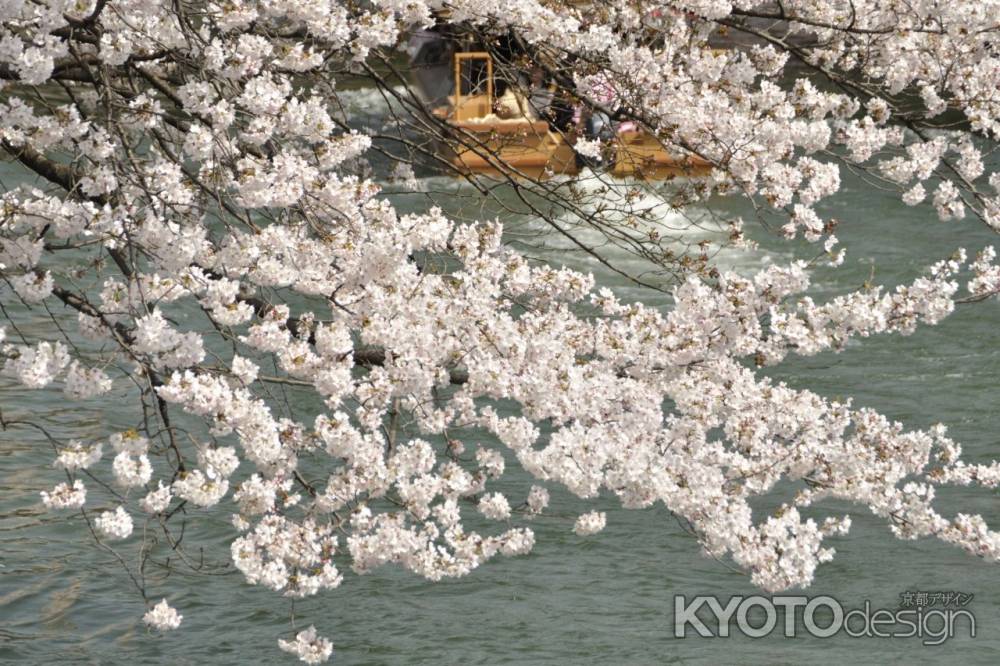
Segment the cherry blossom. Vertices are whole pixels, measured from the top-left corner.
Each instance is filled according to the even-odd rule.
[[[662,238],[661,204],[698,212],[722,197],[744,197],[788,239],[803,238],[832,271],[845,260],[836,225],[826,212],[848,167],[961,230],[976,221],[1000,230],[1000,176],[987,159],[1000,133],[1000,74],[992,4],[855,0],[849,13],[838,3],[693,0],[639,6],[614,0],[584,13],[576,3],[464,0],[361,3],[208,3],[193,22],[177,2],[0,3],[0,148],[27,176],[0,194],[0,352],[4,376],[20,386],[106,406],[112,418],[43,432],[62,482],[38,493],[49,509],[80,509],[105,548],[168,546],[186,563],[176,520],[223,527],[239,579],[293,600],[331,591],[381,566],[394,565],[432,581],[470,574],[493,558],[526,555],[536,544],[530,521],[573,520],[548,511],[551,490],[575,496],[573,532],[591,536],[604,530],[609,514],[588,509],[597,498],[630,509],[661,506],[689,527],[703,553],[732,563],[768,592],[809,585],[850,529],[850,515],[818,515],[827,498],[872,513],[902,540],[932,536],[987,561],[1000,560],[1000,537],[980,515],[938,513],[938,486],[1000,486],[1000,463],[966,463],[944,425],[913,431],[866,406],[774,382],[757,368],[845,347],[872,335],[908,334],[946,319],[960,302],[988,301],[1000,293],[1000,272],[993,247],[957,250],[891,290],[872,283],[831,295],[811,289],[816,262],[780,259],[756,271],[738,271],[676,250]],[[396,196],[434,196],[425,171],[446,160],[427,145],[479,140],[453,131],[408,86],[394,87],[378,74],[413,32],[436,26],[494,37],[516,34],[523,56],[570,92],[580,118],[601,116],[710,165],[705,176],[656,186],[606,176],[619,140],[573,126],[564,137],[591,168],[538,180],[500,163],[496,180],[470,177],[484,212],[499,189],[519,195],[536,217],[594,262],[648,287],[644,273],[663,278],[670,304],[618,295],[586,271],[540,262],[498,218],[460,219],[461,195],[403,211]],[[368,123],[342,89],[347,71],[396,101],[390,122]],[[334,646],[312,626],[277,645],[308,664],[329,660]],[[163,599],[141,617],[154,630],[178,629],[182,616]],[[757,499],[790,481],[804,488],[774,512],[759,511]],[[654,269],[634,276],[609,258],[606,247],[625,248]],[[729,248],[752,249],[747,219],[728,220]],[[760,28],[760,19],[782,26],[781,38]]]
[[[145,624],[151,628],[161,631],[166,631],[176,629],[180,626],[183,616],[177,612],[177,610],[168,605],[166,599],[162,599],[159,603],[155,604],[143,617]]]
[[[140,502],[140,506],[145,512],[153,514],[161,513],[167,509],[172,499],[171,487],[163,485],[163,481],[159,479],[157,489],[149,492]]]
[[[80,480],[76,478],[71,485],[64,482],[56,485],[51,492],[41,491],[40,495],[45,506],[50,509],[75,509],[80,508],[85,504],[86,498],[86,488]]]
[[[105,511],[99,514],[94,523],[99,533],[106,538],[114,540],[126,539],[132,534],[133,528],[133,522],[131,517],[123,506],[119,506],[113,511]]]
[[[333,648],[332,642],[318,635],[314,626],[310,626],[296,635],[295,639],[291,641],[280,639],[278,643],[282,650],[293,654],[306,664],[318,664],[326,662],[332,654]]]
[[[595,534],[603,530],[606,525],[606,513],[597,511],[584,514],[578,517],[572,529],[577,535],[584,536]]]
[[[60,449],[56,459],[55,464],[71,472],[80,469],[87,469],[96,463],[101,459],[103,447],[101,443],[87,444],[78,440],[70,440],[65,448]]]

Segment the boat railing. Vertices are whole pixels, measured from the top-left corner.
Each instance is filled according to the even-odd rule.
[[[491,55],[487,52],[459,52],[454,55],[455,84],[454,97],[454,120],[463,121],[485,116],[492,112],[494,97],[493,62]],[[486,87],[486,96],[475,93],[480,87],[480,82],[476,80],[474,68],[470,68],[470,94],[463,96],[462,89],[463,78],[462,73],[465,62],[473,66],[478,61],[485,61],[486,75],[485,79]]]

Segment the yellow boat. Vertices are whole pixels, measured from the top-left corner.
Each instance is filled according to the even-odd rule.
[[[535,178],[577,174],[581,167],[573,146],[575,135],[554,130],[546,120],[540,119],[511,91],[498,101],[494,95],[493,60],[488,52],[458,52],[453,55],[454,75],[453,93],[433,113],[448,124],[450,132],[440,149],[443,156],[461,173],[509,174]],[[624,131],[613,138],[612,165],[608,171],[614,176],[647,179],[662,179],[680,176],[695,177],[708,175],[712,164],[694,156],[670,155],[653,135],[642,131]],[[470,90],[463,94],[463,68],[479,69],[479,81],[473,83],[474,75],[468,76]]]
[[[561,174],[576,174],[579,170],[575,152],[563,134],[553,131],[545,120],[534,118],[528,113],[513,113],[506,117],[500,117],[495,112],[495,103],[492,56],[484,52],[462,52],[454,54],[454,93],[448,97],[448,104],[434,110],[435,115],[445,120],[451,129],[450,136],[444,147],[450,161],[455,168],[464,173],[512,173],[534,178],[540,178]],[[467,94],[462,94],[462,69],[465,64],[474,64],[478,61],[485,67],[485,91],[474,90]]]

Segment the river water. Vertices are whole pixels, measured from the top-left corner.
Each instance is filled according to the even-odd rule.
[[[699,554],[696,544],[661,507],[627,512],[608,499],[596,504],[608,513],[608,529],[596,536],[580,539],[568,528],[583,504],[563,492],[553,491],[552,517],[535,520],[537,544],[530,556],[492,561],[465,578],[433,584],[389,567],[363,577],[348,574],[341,588],[296,605],[296,612],[333,639],[337,664],[643,664],[937,663],[994,664],[1000,662],[1000,565],[985,563],[936,541],[896,541],[883,522],[848,504],[823,503],[832,513],[850,512],[855,523],[849,536],[829,540],[839,553],[833,562],[821,566],[807,595],[832,595],[847,607],[898,608],[903,592],[961,592],[976,595],[966,607],[977,617],[977,637],[971,638],[962,623],[958,635],[939,646],[922,646],[920,638],[811,637],[799,628],[794,637],[782,636],[781,626],[766,637],[674,638],[674,595],[752,595],[758,593],[743,575]],[[32,431],[0,431],[0,663],[191,664],[271,663],[282,659],[274,640],[288,631],[289,606],[269,591],[245,585],[239,572],[175,573],[152,594],[166,594],[185,616],[181,630],[162,636],[147,633],[141,624],[142,602],[109,555],[93,547],[82,521],[46,513],[37,494],[60,480],[49,448]],[[972,462],[999,457],[1000,305],[988,303],[963,307],[937,327],[921,328],[915,335],[874,337],[839,353],[792,359],[769,372],[773,377],[829,397],[848,396],[916,429],[943,421]],[[997,239],[976,221],[940,223],[928,207],[912,208],[847,177],[845,189],[822,210],[843,222],[837,234],[849,251],[843,268],[815,268],[812,295],[821,300],[859,286],[868,279],[891,286],[915,278],[925,267],[963,245],[973,251]],[[114,405],[64,403],[60,391],[27,392],[0,378],[0,409],[9,417],[32,417],[57,433],[82,428],[99,438],[130,422]],[[721,264],[748,273],[769,262],[814,257],[816,246],[781,241],[758,224],[747,223],[762,249],[747,254],[722,253]],[[1000,526],[997,496],[986,491],[958,489],[942,493],[943,513],[973,512]],[[193,528],[187,538],[202,545],[207,560],[225,560],[234,531],[223,518]],[[559,260],[596,273],[599,283],[614,285],[631,299],[642,295],[596,264],[578,256],[559,254]],[[737,202],[717,201],[716,208],[749,215]],[[443,178],[425,182],[426,188],[448,188]],[[665,211],[664,225],[680,223]],[[523,220],[511,233],[533,226]]]

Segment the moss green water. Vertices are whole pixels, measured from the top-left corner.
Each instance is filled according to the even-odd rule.
[[[334,664],[644,664],[942,663],[993,664],[1000,661],[1000,569],[935,541],[896,541],[884,523],[851,506],[826,503],[823,508],[851,513],[855,522],[850,536],[831,540],[839,556],[820,568],[809,594],[834,596],[849,606],[897,607],[905,591],[960,591],[976,594],[968,608],[976,614],[978,634],[974,640],[962,635],[936,647],[923,647],[918,639],[783,637],[780,629],[762,638],[673,638],[674,595],[756,595],[747,578],[699,555],[696,545],[662,508],[625,512],[608,499],[599,503],[608,513],[608,528],[596,537],[578,538],[569,529],[569,517],[582,506],[564,493],[553,492],[553,518],[536,520],[537,546],[528,557],[496,560],[463,579],[432,584],[398,570],[384,569],[365,577],[350,575],[340,589],[299,604],[296,609],[335,641]],[[0,663],[193,664],[271,663],[281,659],[274,638],[288,628],[288,605],[267,590],[246,586],[238,572],[170,577],[170,598],[185,616],[182,630],[164,636],[148,635],[141,624],[142,603],[112,559],[91,546],[80,518],[66,520],[45,512],[37,493],[58,481],[46,444],[22,429],[0,433]],[[792,359],[769,373],[795,387],[808,388],[827,396],[848,396],[914,428],[945,422],[971,462],[1000,457],[1000,303],[965,306],[938,327],[924,328],[911,337],[887,336],[852,344],[844,353]],[[998,239],[976,222],[939,223],[928,209],[909,209],[897,200],[850,182],[825,211],[844,222],[838,233],[849,253],[841,270],[816,269],[813,295],[820,300],[859,286],[875,271],[875,282],[893,285],[913,278],[927,265],[963,245],[973,251]],[[68,405],[58,392],[28,392],[0,378],[0,408],[8,415],[31,415],[57,432],[82,426],[98,437],[131,422],[115,405]],[[724,257],[737,270],[750,271],[766,262],[813,256],[816,248],[786,243],[754,228],[763,249],[747,258]],[[1000,499],[993,493],[957,489],[943,494],[942,510],[981,513],[996,526],[1000,523]],[[203,544],[207,554],[225,560],[233,532],[224,518],[191,529],[188,542]],[[636,298],[639,294],[593,264],[565,257]]]

